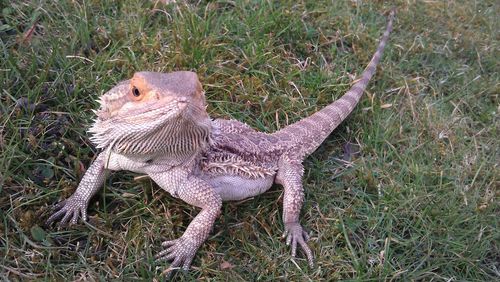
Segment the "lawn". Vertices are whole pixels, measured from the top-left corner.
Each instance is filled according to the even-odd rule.
[[[121,80],[127,79],[139,70],[158,71],[191,70],[197,72],[203,84],[212,117],[237,119],[268,133],[307,116],[343,95],[367,64],[384,29],[392,1],[186,1],[166,5],[160,1],[0,1],[0,9],[0,280],[42,279],[47,280],[160,280],[168,264],[153,262],[163,240],[179,237],[199,210],[170,196],[147,179],[135,179],[131,172],[118,172],[109,177],[102,192],[89,204],[89,222],[61,228],[44,225],[55,203],[71,195],[96,153],[87,132],[98,104],[95,99]],[[298,281],[365,280],[484,281],[500,280],[500,136],[499,2],[495,1],[422,1],[398,0],[394,30],[376,74],[357,108],[305,163],[305,201],[301,220],[312,236],[309,243],[316,257],[316,266],[310,269],[302,253],[293,260],[281,234],[282,189],[278,185],[259,197],[239,202],[226,203],[209,239],[199,250],[190,271],[175,273],[175,279],[220,281],[285,280]]]

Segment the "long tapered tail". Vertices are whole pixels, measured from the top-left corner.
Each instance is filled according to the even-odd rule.
[[[377,49],[370,62],[365,69],[360,77],[354,84],[349,91],[336,101],[310,116],[286,127],[273,134],[273,136],[289,140],[294,140],[291,150],[295,150],[299,155],[304,156],[311,154],[352,111],[359,101],[368,83],[374,74],[388,40],[392,27],[395,13],[395,9],[392,9],[389,16],[389,20],[385,31],[381,39]]]

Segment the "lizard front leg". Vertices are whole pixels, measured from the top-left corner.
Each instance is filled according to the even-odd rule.
[[[280,160],[278,172],[276,178],[276,183],[283,185],[284,189],[283,212],[283,219],[285,227],[285,231],[282,237],[286,237],[286,244],[292,246],[292,255],[294,258],[296,254],[297,244],[301,246],[307,257],[309,265],[313,267],[313,256],[312,252],[306,243],[310,236],[303,229],[299,221],[299,217],[304,198],[303,188],[302,184],[303,168],[302,164],[295,161],[291,161],[289,157],[285,156]]]
[[[220,215],[222,203],[221,197],[217,194],[213,188],[204,181],[193,176],[189,176],[181,169],[177,169],[171,173],[155,174],[150,174],[150,176],[155,182],[174,196],[183,200],[187,203],[202,208],[201,212],[195,217],[181,237],[175,240],[163,242],[162,246],[167,248],[156,255],[156,260],[163,260],[172,261],[171,268],[181,267],[185,270],[189,269],[192,261],[198,249],[201,245],[208,237],[216,218]]]
[[[53,222],[62,217],[60,224],[65,225],[69,220],[71,224],[76,224],[80,216],[84,222],[87,220],[87,208],[90,200],[102,186],[108,171],[105,167],[106,153],[100,153],[85,173],[76,190],[69,198],[55,205],[57,210],[47,221],[48,226]]]

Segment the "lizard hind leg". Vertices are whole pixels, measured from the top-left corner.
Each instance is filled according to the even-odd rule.
[[[297,158],[290,157],[285,155],[280,159],[275,182],[283,186],[284,188],[283,211],[283,219],[285,227],[285,231],[282,237],[286,237],[286,244],[291,245],[292,251],[292,257],[296,256],[297,245],[299,245],[305,253],[309,264],[311,267],[314,265],[313,254],[307,243],[309,236],[304,230],[299,221],[300,212],[304,199],[304,195],[302,183],[302,179],[304,172],[303,166],[300,161],[296,161]]]

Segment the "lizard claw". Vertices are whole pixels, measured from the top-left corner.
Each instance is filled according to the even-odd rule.
[[[60,221],[60,225],[65,225],[69,222],[71,224],[75,224],[78,222],[78,218],[81,216],[82,220],[85,221],[87,220],[87,202],[74,195],[73,195],[67,199],[62,201],[55,205],[56,212],[51,216],[49,218],[46,222],[47,226],[51,224],[58,219],[62,217]]]
[[[181,237],[174,240],[162,242],[162,246],[167,248],[159,253],[155,256],[156,261],[173,261],[168,269],[176,269],[182,267],[183,270],[188,270],[190,266],[198,248],[199,248],[199,244],[197,244],[192,240],[186,237]]]
[[[292,257],[296,257],[297,246],[297,242],[305,253],[310,267],[314,267],[314,261],[312,252],[306,242],[308,241],[310,236],[303,230],[302,226],[298,223],[285,223],[285,231],[282,238],[286,238],[286,243],[288,247],[291,243],[292,251]]]

